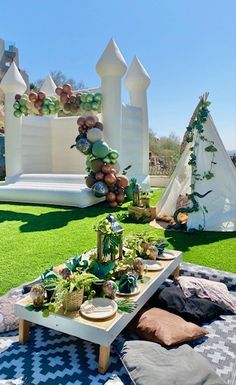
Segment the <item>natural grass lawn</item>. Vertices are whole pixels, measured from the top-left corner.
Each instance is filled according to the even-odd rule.
[[[98,220],[109,212],[126,212],[129,203],[125,203],[119,210],[110,210],[103,204],[84,209],[53,206],[41,206],[33,205],[0,203],[0,294],[4,293],[10,289],[35,278],[46,269],[54,265],[61,263],[67,258],[95,247],[96,243],[96,233],[92,227]],[[165,237],[170,244],[170,248],[184,251],[184,261],[194,263],[232,272],[236,272],[236,233],[220,233],[206,232],[194,234],[160,230],[151,227],[147,224],[123,224],[124,233],[148,231],[158,237]],[[153,206],[159,200],[163,190],[154,190],[152,201]]]

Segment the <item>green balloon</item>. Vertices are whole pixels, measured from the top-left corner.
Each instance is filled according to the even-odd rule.
[[[21,105],[20,110],[22,113],[22,114],[26,114],[28,111],[27,107],[26,106],[22,106]]]
[[[98,141],[93,144],[92,151],[93,155],[97,157],[98,158],[105,158],[109,153],[109,148],[106,142],[105,142],[101,140],[99,141]]]
[[[84,103],[84,108],[86,111],[90,111],[92,108],[92,104],[88,102]]]
[[[41,111],[43,115],[49,115],[50,112],[48,106],[43,105],[41,109],[39,110]]]
[[[91,103],[89,102],[93,102],[93,98],[94,100],[93,94],[89,93],[90,94],[87,94],[86,98],[86,102]]]
[[[27,102],[27,99],[21,97],[21,99],[19,101],[20,106],[25,106]]]
[[[48,97],[44,99],[44,105],[49,105],[52,101],[53,100],[49,97]]]
[[[14,113],[13,113],[16,118],[18,118],[22,116],[22,114],[20,110],[18,109],[19,110],[15,110]]]
[[[112,164],[116,164],[117,160],[115,159],[110,159],[110,163]]]
[[[84,103],[87,101],[87,93],[83,93],[85,94],[81,94],[80,97],[81,102]]]
[[[109,154],[109,156],[110,158],[115,160],[119,157],[119,153],[115,150],[112,150]]]
[[[91,105],[92,110],[97,111],[99,107],[99,106],[97,102],[93,102]]]
[[[111,159],[110,161],[110,158],[107,156],[103,158],[103,162],[106,163],[110,163]]]
[[[20,105],[19,102],[15,102],[13,105],[14,109],[17,109],[15,110],[20,109]]]
[[[23,99],[27,101],[28,99],[28,95],[27,94],[23,94],[21,97],[21,99]]]
[[[96,93],[94,96],[94,100],[97,102],[101,102],[102,100],[102,94],[100,93]]]
[[[58,102],[59,104],[59,102],[56,96],[51,96],[50,99],[54,102]]]

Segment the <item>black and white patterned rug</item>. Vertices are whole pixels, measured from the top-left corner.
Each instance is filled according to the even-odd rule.
[[[105,384],[112,376],[117,375],[125,385],[131,385],[130,380],[124,369],[115,349],[116,343],[135,338],[126,331],[119,335],[112,347],[111,354],[111,364],[107,373],[103,375],[97,373],[98,346],[89,342],[45,328],[37,326],[31,329],[30,339],[29,343],[22,345],[18,343],[18,331],[0,334],[0,385],[94,385]],[[208,359],[218,375],[224,380],[227,385],[236,385],[236,316],[225,316],[205,326],[209,332],[208,336],[200,343],[190,343],[191,346]],[[213,278],[226,283],[236,299],[236,294],[234,290],[236,286],[236,276],[232,274],[225,274],[217,271],[188,264],[182,264],[182,274]]]

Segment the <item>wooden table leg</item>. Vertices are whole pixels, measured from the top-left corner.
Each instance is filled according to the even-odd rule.
[[[177,266],[173,272],[173,275],[174,279],[178,278],[180,274],[180,266]]]
[[[30,324],[32,324],[28,321],[23,319],[19,319],[19,341],[21,344],[25,344],[28,340],[30,328]]]
[[[99,353],[99,357],[98,368],[99,373],[104,374],[107,370],[109,366],[110,356],[110,346],[104,346],[100,345]]]

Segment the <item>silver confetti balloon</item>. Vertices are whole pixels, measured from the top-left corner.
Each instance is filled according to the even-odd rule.
[[[84,154],[87,155],[91,153],[92,146],[91,142],[89,142],[86,138],[82,138],[77,141],[79,142],[76,142],[76,148]]]
[[[101,197],[105,196],[108,192],[108,188],[106,184],[104,182],[100,181],[98,182],[97,182],[93,185],[92,189],[96,197]]]

